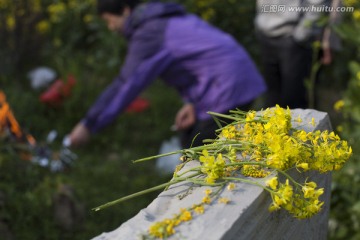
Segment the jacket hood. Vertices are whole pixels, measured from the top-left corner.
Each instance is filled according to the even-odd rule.
[[[125,37],[128,38],[133,34],[134,30],[145,22],[149,20],[163,17],[167,17],[177,15],[183,15],[186,13],[184,7],[178,4],[174,3],[149,2],[147,3],[141,4],[134,9],[131,14],[127,20],[125,28]]]

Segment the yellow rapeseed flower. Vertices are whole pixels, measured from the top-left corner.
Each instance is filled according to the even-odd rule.
[[[218,202],[220,203],[227,204],[230,202],[230,199],[226,198],[220,198]]]
[[[228,190],[231,191],[235,189],[235,184],[233,183],[229,183],[227,187]]]
[[[338,125],[336,128],[337,131],[341,133],[342,131],[343,133],[343,126],[342,125]]]
[[[246,118],[245,119],[247,122],[252,121],[255,119],[256,113],[255,111],[250,111],[246,114]]]
[[[6,9],[9,5],[10,0],[0,0],[0,9]]]
[[[215,159],[215,156],[209,154],[207,150],[203,150],[202,153],[203,155],[199,157],[199,161],[203,164],[202,165],[201,171],[208,176],[204,180],[208,183],[214,183],[216,179],[217,179],[223,176],[225,172],[225,165],[226,163],[220,152]]]
[[[360,21],[360,10],[357,9],[356,11],[355,9],[352,15],[354,20],[359,21]]]
[[[343,0],[343,4],[346,6],[350,6],[350,7],[355,5],[357,2],[357,0]]]
[[[157,222],[152,225],[151,225],[149,229],[149,233],[150,235],[155,237],[163,239],[161,238],[163,238],[165,233],[164,230],[164,223],[162,222]]]
[[[316,119],[312,118],[310,123],[308,124],[312,124],[310,125],[315,126],[316,125],[315,120]]]
[[[203,214],[204,212],[204,207],[205,206],[201,205],[199,206],[198,206],[194,208],[194,212],[198,214]]]
[[[236,131],[237,133],[235,126],[233,125],[229,126],[228,126],[223,129],[221,133],[221,136],[227,139],[235,139],[236,137]]]
[[[211,189],[207,189],[204,191],[207,197],[208,196],[212,193],[212,190]]]
[[[258,178],[263,178],[269,175],[269,171],[267,171],[262,168],[258,165],[244,165],[241,171],[241,172],[244,176]]]
[[[41,0],[32,0],[32,7],[33,11],[37,13],[41,11],[41,6],[42,8],[41,4]]]
[[[309,186],[303,186],[302,189],[305,198],[309,198],[313,196],[315,189]]]
[[[209,8],[201,14],[202,18],[207,21],[208,21],[215,16],[216,13],[214,9],[213,8]]]
[[[209,204],[211,203],[211,201],[210,197],[206,196],[202,199],[202,203]]]
[[[48,21],[44,20],[41,21],[36,25],[36,29],[39,33],[44,34],[48,32],[50,28],[50,23]]]
[[[268,207],[269,212],[273,212],[280,209],[280,206],[274,203],[272,203],[269,207],[269,209]]]
[[[181,213],[180,218],[180,220],[183,221],[190,221],[192,218],[191,212],[187,210],[185,210]]]
[[[274,190],[276,189],[278,185],[278,181],[277,177],[274,177],[266,181],[266,185],[270,187],[270,188]]]
[[[54,3],[48,6],[47,10],[50,16],[50,20],[53,22],[59,22],[62,16],[66,11],[66,7],[65,3],[61,2],[57,3]]]
[[[317,48],[317,49],[321,48],[321,42],[319,41],[314,41],[312,45],[313,45],[313,48]]]
[[[337,111],[341,111],[341,108],[342,110],[345,104],[344,100],[338,100],[334,105],[334,109]]]
[[[89,23],[91,23],[93,21],[94,17],[94,16],[90,14],[87,14],[83,17],[83,21],[88,24]]]
[[[301,168],[305,171],[309,170],[309,164],[307,163],[300,163],[296,165],[297,168]]]
[[[70,9],[76,8],[78,4],[77,1],[78,0],[68,0],[68,4],[69,8],[72,8]]]
[[[9,31],[13,31],[15,28],[16,24],[16,20],[14,16],[8,15],[6,19],[6,24],[7,28]]]
[[[57,47],[60,47],[62,44],[62,40],[61,39],[57,37],[58,38],[54,38],[52,42],[53,45]]]
[[[293,196],[293,188],[290,184],[289,186],[289,181],[287,178],[285,184],[281,184],[273,198],[274,205],[275,204],[279,206],[284,205],[290,202]]]
[[[304,130],[300,130],[295,132],[294,133],[293,135],[297,138],[303,142],[305,142],[309,140],[308,137],[308,135]]]

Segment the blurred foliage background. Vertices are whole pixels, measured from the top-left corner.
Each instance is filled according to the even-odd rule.
[[[151,202],[157,193],[99,212],[92,212],[91,208],[125,195],[153,186],[168,180],[170,176],[158,174],[154,162],[132,164],[131,160],[157,154],[162,141],[171,137],[173,133],[169,130],[181,101],[175,93],[158,81],[142,94],[152,104],[145,112],[133,114],[129,113],[120,116],[118,121],[94,137],[89,145],[75,151],[79,158],[70,170],[62,173],[53,173],[45,169],[22,160],[0,142],[0,235],[8,239],[89,239],[106,231],[111,231]],[[126,43],[120,38],[107,30],[95,13],[95,0],[0,0],[0,88],[4,91],[16,117],[22,127],[41,142],[51,130],[55,129],[61,137],[66,135],[85,113],[100,92],[118,72],[126,52]],[[360,63],[360,42],[358,33],[360,29],[360,4],[355,0],[343,0],[345,6],[353,6],[356,11],[344,13],[342,24],[333,27],[343,40],[343,49],[336,53],[332,64],[321,68],[316,87],[317,109],[329,113],[335,130],[351,143],[354,150],[354,157],[344,169],[333,176],[333,182],[329,239],[359,239],[360,229],[359,148],[356,143],[360,136]],[[187,9],[231,34],[247,49],[257,63],[258,51],[253,25],[255,10],[255,0],[219,0],[179,0]],[[27,73],[38,66],[46,66],[56,70],[58,79],[65,79],[70,74],[76,78],[77,82],[71,95],[61,107],[53,108],[39,102],[40,90],[31,89]],[[66,200],[71,207],[72,224],[64,225],[56,214],[57,209]],[[51,147],[58,149],[62,141],[58,139]]]

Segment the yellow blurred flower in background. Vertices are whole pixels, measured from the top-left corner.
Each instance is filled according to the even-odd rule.
[[[41,12],[42,9],[41,0],[32,0],[32,10],[35,12]]]
[[[8,17],[7,15],[6,22],[6,26],[9,31],[13,31],[15,28],[16,24],[16,20],[14,16],[9,15]]]
[[[334,105],[334,109],[337,111],[341,111],[341,110],[344,106],[345,105],[344,100],[338,100]]]
[[[354,6],[356,4],[357,0],[343,0],[343,4],[346,6]]]
[[[50,21],[53,22],[58,22],[60,21],[62,16],[66,11],[66,5],[62,2],[58,2],[60,3],[55,3],[48,6],[47,10],[50,15]]]
[[[90,14],[86,14],[83,18],[83,21],[88,24],[89,23],[93,21],[94,20],[94,16]]]
[[[7,8],[9,4],[8,0],[0,0],[0,9],[6,9]]]
[[[355,21],[360,21],[360,10],[356,10],[354,11],[352,17],[353,15],[353,19],[357,20]]]
[[[37,33],[38,31],[39,33],[44,34],[48,32],[50,27],[50,23],[46,20],[43,20],[39,22],[36,26]]]

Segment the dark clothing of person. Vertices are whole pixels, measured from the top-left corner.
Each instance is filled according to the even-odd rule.
[[[329,0],[257,0],[257,12],[255,20],[255,25],[260,45],[260,52],[263,70],[263,74],[267,83],[268,89],[264,107],[271,107],[278,103],[281,107],[300,108],[306,108],[308,105],[308,93],[305,84],[306,79],[310,77],[313,57],[312,54],[312,43],[317,40],[320,40],[323,28],[317,21],[323,16],[322,8],[329,5]]]
[[[268,89],[266,96],[266,102],[264,107],[271,107],[277,104],[283,107],[298,108],[307,108],[308,102],[307,90],[305,86],[305,80],[308,78],[311,71],[312,61],[312,49],[309,47],[303,46],[294,41],[294,39],[290,36],[268,38],[270,37],[259,36],[262,66],[263,66],[263,74],[266,78]]]

